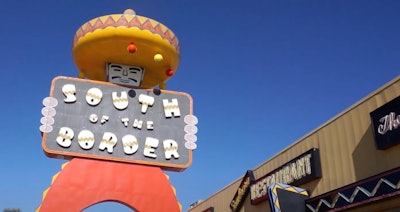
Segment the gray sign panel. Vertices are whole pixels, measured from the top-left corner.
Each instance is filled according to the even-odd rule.
[[[191,164],[192,156],[192,151],[196,146],[197,118],[192,115],[192,97],[185,93],[164,90],[138,89],[120,86],[109,83],[66,77],[58,77],[53,80],[50,96],[43,100],[44,108],[42,109],[41,130],[43,134],[42,146],[47,155],[51,157],[81,157],[134,163],[158,166],[165,169],[179,171],[186,169]]]

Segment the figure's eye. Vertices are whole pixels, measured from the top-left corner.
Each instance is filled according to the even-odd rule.
[[[122,67],[118,65],[111,65],[110,68],[114,71],[119,71],[119,73],[122,69]]]
[[[129,72],[133,74],[138,74],[136,73],[140,72],[140,70],[136,68],[129,68]]]

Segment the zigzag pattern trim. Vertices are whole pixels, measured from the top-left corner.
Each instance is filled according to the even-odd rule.
[[[55,181],[59,175],[62,170],[67,166],[69,162],[66,162],[61,165],[61,169],[60,171],[53,175],[50,186],[43,191],[42,196],[42,203],[44,199],[45,199],[48,192]],[[171,187],[175,196],[176,196],[176,189],[171,183]],[[35,212],[40,212],[41,210],[41,204],[36,208]],[[180,202],[178,201],[177,201],[180,211],[182,211],[182,206]],[[164,174],[168,181],[169,181],[170,178],[169,175],[168,175],[164,173]]]
[[[129,28],[137,28],[143,30],[147,30],[162,37],[164,39],[168,41],[175,48],[177,52],[180,52],[179,42],[178,39],[172,31],[164,25],[152,19],[146,17],[135,15],[113,14],[115,15],[108,15],[96,18],[89,21],[82,25],[77,31],[74,38],[73,43],[73,47],[77,43],[79,39],[83,37],[88,33],[93,32],[98,29],[104,29],[108,27],[112,27],[116,28],[121,26]]]
[[[42,196],[42,203],[44,199],[45,199],[48,192],[50,188],[57,178],[60,173],[69,162],[66,162],[61,165],[61,170],[55,174],[53,175],[50,186],[43,191]],[[40,211],[41,207],[41,203],[35,211],[36,212],[40,212],[41,210]]]
[[[347,196],[341,192],[338,192],[334,197],[331,202],[325,198],[321,198],[318,202],[318,203],[315,208],[310,204],[306,204],[306,206],[309,210],[313,212],[317,212],[320,211],[321,207],[325,206],[329,208],[330,209],[334,209],[339,201],[342,200],[349,204],[355,203],[355,198],[356,200],[357,195],[362,194],[366,196],[364,197],[370,198],[375,197],[379,188],[383,185],[386,185],[393,189],[397,191],[400,191],[400,181],[399,179],[397,183],[393,183],[388,180],[384,178],[380,178],[376,185],[375,186],[372,191],[367,191],[369,190],[361,186],[356,186],[350,197]]]

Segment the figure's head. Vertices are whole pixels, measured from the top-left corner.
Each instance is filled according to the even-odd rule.
[[[140,87],[143,77],[144,73],[144,69],[140,67],[131,66],[119,64],[112,63],[108,63],[106,68],[107,70],[108,81],[117,84]]]
[[[179,45],[178,40],[172,31],[162,24],[149,18],[136,15],[133,10],[127,10],[122,14],[118,14],[108,15],[96,18],[82,25],[78,30],[74,38],[73,51],[73,56],[76,64],[80,72],[79,77],[95,80],[108,81],[114,83],[145,88],[151,88],[161,84],[161,86],[175,73],[179,63]]]

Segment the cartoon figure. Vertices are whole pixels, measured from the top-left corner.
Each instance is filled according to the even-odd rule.
[[[179,42],[174,33],[164,25],[152,19],[136,15],[133,10],[128,9],[122,14],[117,14],[104,16],[96,18],[82,25],[75,35],[73,47],[73,57],[78,68],[80,70],[79,77],[93,80],[104,81],[108,81],[119,84],[126,85],[135,86],[143,88],[152,88],[158,85],[161,89],[165,89],[165,83],[175,72],[178,67],[180,54]],[[118,79],[129,78],[128,74],[134,77],[128,81]]]
[[[127,135],[122,138],[123,150],[119,150],[124,157],[123,162],[116,162],[113,157],[117,143],[116,135],[107,131],[100,144],[100,150],[95,148],[95,134],[88,129],[82,130],[79,134],[68,127],[61,127],[58,133],[53,129],[54,117],[57,113],[58,101],[52,97],[47,97],[43,102],[44,106],[41,130],[43,134],[43,147],[47,155],[51,157],[61,157],[72,160],[63,166],[61,172],[54,176],[52,184],[43,194],[43,200],[37,211],[80,211],[97,203],[108,201],[116,201],[140,212],[165,211],[180,211],[181,207],[176,198],[174,188],[168,183],[168,178],[157,164],[163,166],[163,162],[150,163],[145,160],[152,160],[157,157],[158,145],[159,141],[154,138],[147,138],[143,150],[144,154],[138,160],[138,164],[126,157],[137,153],[140,144],[134,135]],[[128,106],[127,97],[137,98],[137,104],[142,104],[140,116],[144,116],[149,107],[154,107],[154,97],[148,95],[157,85],[160,89],[155,95],[175,93],[164,90],[166,81],[174,75],[178,66],[180,53],[178,40],[174,33],[164,25],[156,21],[146,17],[136,15],[133,10],[129,9],[122,14],[115,14],[98,17],[82,25],[77,31],[74,39],[72,52],[75,63],[79,71],[79,79],[71,79],[81,84],[98,81],[106,82],[88,90],[85,97],[92,100],[97,99],[95,104],[86,99],[87,106],[91,110],[95,110],[98,104],[106,104],[101,88],[112,83],[120,90],[112,93],[109,105],[114,105],[115,114],[132,114],[124,112]],[[191,161],[191,150],[196,148],[196,128],[197,118],[191,114],[191,107],[185,118],[181,117],[177,99],[168,100],[162,99],[165,116],[170,120],[175,117],[185,121],[185,149],[190,150],[188,155],[189,161],[182,164],[173,165],[181,172]],[[67,107],[73,106],[77,101],[86,102],[77,94],[81,91],[73,84],[68,83],[59,88],[59,93],[64,95],[62,102]],[[180,159],[176,139],[165,139],[162,143],[166,162]],[[91,114],[87,120],[88,124],[99,124],[99,129],[118,115],[111,117],[103,115],[101,119],[95,114]],[[123,128],[120,132],[129,132],[142,129],[142,121],[135,120],[132,129],[128,129],[128,118],[122,117]],[[84,154],[68,154],[69,149],[74,144],[79,152],[87,152],[92,151],[95,156],[87,158]],[[146,121],[147,133],[159,132],[158,128],[153,126],[154,121]],[[50,132],[58,139],[50,144],[60,150],[55,151],[51,150],[46,139],[52,138]],[[127,94],[123,88],[130,88],[136,95]],[[72,114],[67,114],[64,119],[71,119]],[[58,81],[66,80],[70,79],[59,78]],[[58,85],[53,82],[52,89]],[[78,142],[74,141],[76,137]]]

